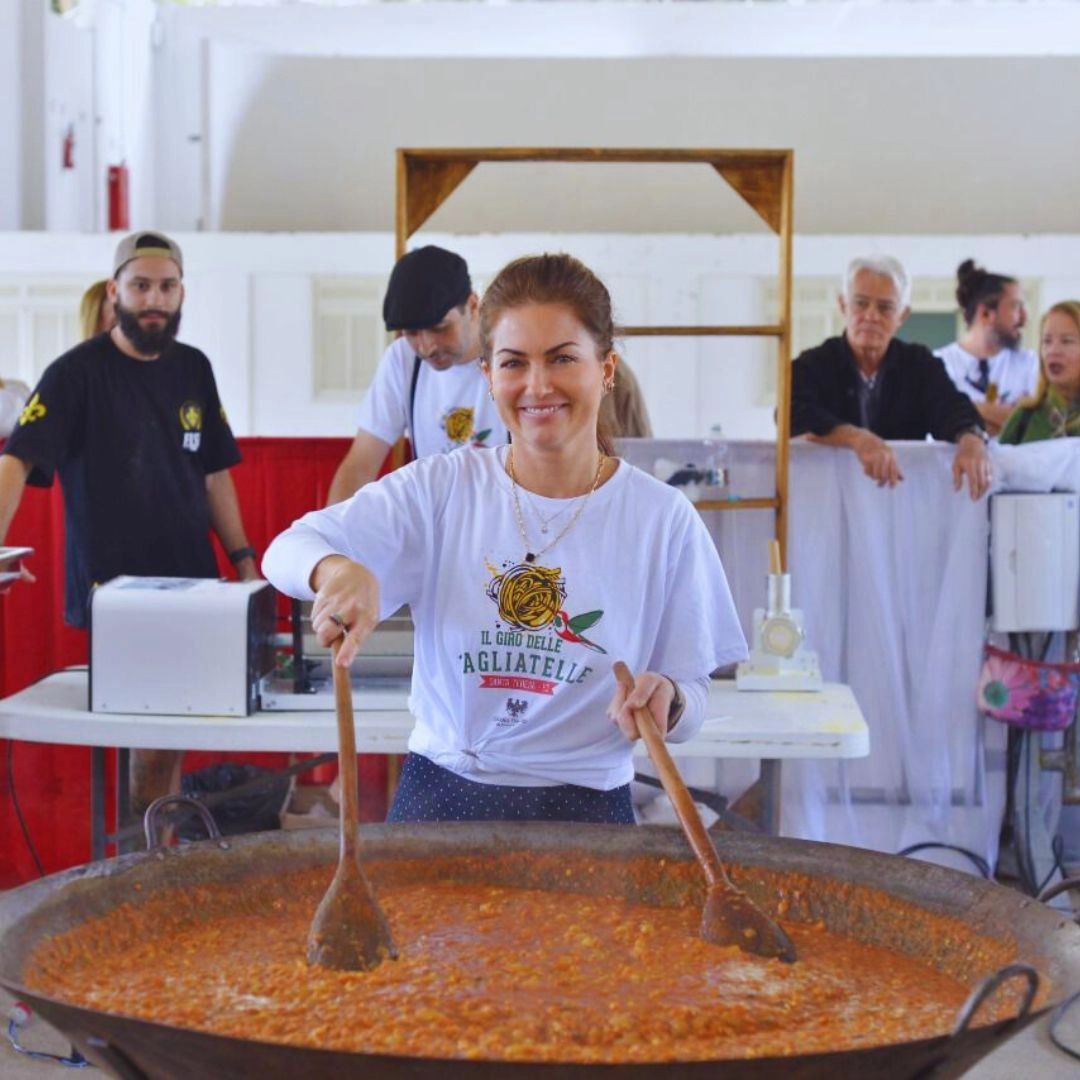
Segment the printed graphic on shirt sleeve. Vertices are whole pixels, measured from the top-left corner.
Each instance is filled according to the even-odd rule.
[[[475,447],[484,447],[491,433],[491,428],[475,431],[475,410],[471,407],[460,406],[450,409],[442,418],[441,425],[454,448],[470,443]]]
[[[469,407],[454,407],[444,414],[441,424],[449,440],[456,445],[463,445],[469,440],[473,433],[474,421],[474,410]]]
[[[180,423],[183,432],[182,449],[191,452],[197,452],[201,443],[202,409],[196,402],[187,401],[180,407],[179,414]]]
[[[26,404],[20,414],[19,421],[19,425],[22,426],[43,418],[47,413],[46,407],[40,400],[40,396],[36,391]]]

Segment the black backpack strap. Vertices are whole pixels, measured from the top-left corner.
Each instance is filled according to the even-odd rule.
[[[415,428],[415,401],[419,375],[423,361],[419,356],[415,356],[409,392],[409,433],[412,446],[413,459],[418,457]]]

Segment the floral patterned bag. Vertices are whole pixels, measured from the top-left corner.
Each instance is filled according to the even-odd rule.
[[[984,660],[977,691],[978,707],[989,717],[1014,726],[1031,730],[1058,731],[1067,728],[1075,716],[1080,685],[1080,664],[1037,661],[985,644]]]

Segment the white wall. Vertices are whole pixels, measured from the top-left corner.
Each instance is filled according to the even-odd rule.
[[[0,230],[45,229],[64,233],[107,228],[107,165],[127,163],[132,179],[129,201],[132,227],[152,225],[157,212],[156,135],[159,121],[154,88],[154,30],[157,10],[153,0],[86,0],[62,17],[52,12],[46,0],[0,0]],[[70,125],[75,140],[73,168],[63,168],[63,139]]]
[[[44,170],[45,88],[44,33],[47,5],[31,0],[19,0],[19,24],[18,46],[19,52],[17,100],[20,106],[19,146],[21,167],[19,201],[19,227],[27,229],[41,228],[45,225]]]
[[[48,229],[64,232],[94,229],[96,224],[94,200],[95,130],[92,93],[86,93],[93,85],[93,35],[70,20],[49,16],[44,25],[46,99],[43,132],[43,170],[45,186],[45,224]],[[63,141],[68,131],[74,135],[73,167],[65,167],[63,161]]]
[[[393,220],[394,149],[401,146],[791,147],[796,153],[795,220],[803,233],[891,231],[924,234],[976,231],[1074,233],[1080,226],[1071,180],[1080,174],[1080,144],[1067,136],[1047,102],[1080,99],[1080,5],[999,1],[973,9],[968,3],[601,3],[376,3],[329,5],[165,5],[157,97],[162,158],[181,163],[182,185],[159,163],[159,227],[243,231],[367,231],[388,228]],[[628,180],[620,169],[481,166],[430,223],[439,231],[743,232],[753,228],[705,171],[668,169],[662,182],[639,165]]]
[[[175,234],[185,251],[187,296],[181,337],[210,355],[234,429],[244,435],[349,435],[354,427],[355,403],[316,401],[312,385],[312,287],[314,275],[386,275],[394,257],[391,234]],[[610,284],[619,320],[629,323],[769,322],[772,315],[761,310],[765,287],[775,273],[776,242],[756,237],[458,236],[431,234],[422,239],[454,248],[466,257],[475,278],[486,282],[508,258],[530,251],[570,250],[591,265]],[[768,372],[769,346],[754,339],[632,339],[622,349],[641,381],[658,436],[705,436],[718,423],[727,438],[770,438],[773,434]],[[795,276],[838,276],[851,256],[868,252],[890,252],[901,258],[916,278],[950,279],[961,260],[973,256],[991,269],[1038,281],[1042,304],[1080,295],[1079,237],[923,237],[817,236],[795,238]],[[12,233],[0,236],[0,281],[83,277],[88,285],[109,266],[116,236]]]
[[[0,150],[19,124],[15,179],[0,190],[0,226],[64,230],[103,228],[106,166],[126,162],[131,175],[131,225],[178,229],[361,231],[385,229],[393,219],[393,149],[399,145],[773,146],[797,151],[796,220],[804,233],[883,230],[929,234],[990,228],[1012,232],[1074,233],[1080,228],[1073,181],[1080,169],[1080,151],[1047,104],[1080,98],[1080,4],[996,1],[973,12],[969,3],[658,4],[654,3],[369,3],[332,5],[156,5],[153,0],[84,0],[63,19],[49,12],[46,0],[0,0],[7,24],[20,24],[0,49]],[[693,184],[686,169],[670,180],[626,183],[593,168],[561,189],[542,168],[519,167],[508,181],[485,166],[431,225],[446,232],[491,229],[639,232],[739,232],[753,228],[714,200],[720,184]],[[68,121],[80,129],[76,171],[58,173],[59,140]],[[20,77],[2,62],[17,37]]]
[[[20,61],[21,18],[18,0],[0,0],[0,230],[16,229],[20,226],[22,153],[21,148],[21,96],[19,92],[21,72]]]

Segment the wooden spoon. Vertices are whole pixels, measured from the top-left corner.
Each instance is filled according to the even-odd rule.
[[[779,541],[775,539],[770,540],[769,555],[769,571],[770,575],[777,575],[782,574],[782,566]]]
[[[358,854],[358,788],[352,693],[348,669],[337,664],[340,639],[332,644],[332,664],[337,720],[341,787],[339,863],[334,877],[315,914],[307,939],[307,959],[310,964],[346,971],[372,970],[387,958],[396,958],[397,954],[385,916],[361,867]]]
[[[732,883],[681,775],[647,709],[640,708],[633,710],[637,729],[659,774],[664,789],[673,804],[681,825],[704,873],[707,891],[699,933],[703,939],[717,945],[736,945],[744,951],[765,957],[776,957],[790,963],[796,959],[794,944],[783,929]],[[623,661],[615,661],[614,668],[615,677],[628,695],[634,688],[634,678]]]

